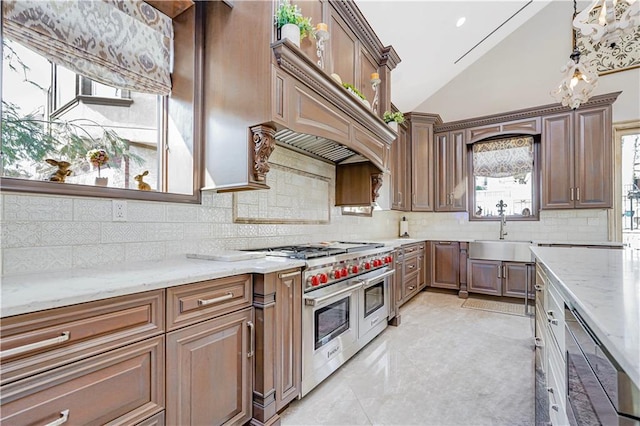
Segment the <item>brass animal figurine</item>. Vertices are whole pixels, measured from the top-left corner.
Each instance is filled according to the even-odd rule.
[[[148,175],[150,171],[146,170],[141,174],[135,176],[134,179],[138,182],[137,184],[138,190],[146,191],[150,191],[151,190],[151,186],[147,183],[143,181],[143,177]]]
[[[45,161],[51,165],[59,168],[49,177],[49,181],[59,182],[60,183],[64,183],[67,176],[71,176],[72,172],[69,168],[71,165],[71,163],[64,161],[59,161],[52,159],[46,159]]]

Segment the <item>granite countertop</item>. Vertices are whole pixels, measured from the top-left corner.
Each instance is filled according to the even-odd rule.
[[[640,388],[640,251],[631,249],[600,249],[578,248],[532,247],[531,249],[536,259],[546,267],[549,277],[557,286],[570,306],[577,311],[594,333],[636,385]]]
[[[178,257],[168,260],[139,262],[102,268],[98,270],[92,269],[76,269],[65,272],[54,272],[11,276],[2,278],[0,309],[0,317],[4,317],[119,296],[212,279],[247,273],[267,273],[304,266],[305,262],[301,260],[273,257],[267,257],[236,261],[223,261],[192,259],[184,257]]]

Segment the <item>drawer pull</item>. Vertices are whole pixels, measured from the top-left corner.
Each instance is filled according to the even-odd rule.
[[[371,320],[371,326],[375,325],[380,319],[380,317],[377,317]]]
[[[558,325],[559,323],[558,319],[553,318],[553,312],[554,311],[551,310],[547,311],[547,316],[548,322],[552,324],[553,325]]]
[[[281,279],[282,279],[294,277],[299,275],[300,272],[298,271],[295,271],[287,273],[282,273],[277,276]]]
[[[70,339],[70,331],[66,331],[62,332],[60,336],[38,342],[33,343],[10,349],[0,352],[0,358],[3,358],[11,356],[18,355],[23,353],[53,345],[67,341]]]
[[[536,291],[543,291],[543,286],[539,285],[540,284],[535,284],[534,287]]]
[[[247,357],[250,358],[254,356],[255,336],[255,330],[254,325],[252,321],[248,321],[247,324],[250,330],[250,348]]]
[[[410,290],[414,290],[415,287],[413,286],[409,286],[408,289]]]
[[[551,407],[553,410],[558,411],[559,411],[559,405],[557,404],[552,404]]]
[[[539,348],[543,348],[544,347],[544,343],[543,339],[539,337],[535,337],[534,339],[534,343],[535,347]]]
[[[67,422],[69,415],[69,409],[67,409],[60,412],[60,418],[44,426],[58,426],[63,424]]]
[[[409,264],[408,269],[414,269],[415,267],[415,265],[410,265]]]
[[[198,299],[198,306],[203,306],[220,302],[231,299],[234,297],[233,293],[229,292],[224,295],[219,297],[218,297],[210,299]]]

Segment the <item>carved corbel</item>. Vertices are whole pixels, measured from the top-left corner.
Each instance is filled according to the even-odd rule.
[[[265,125],[259,125],[250,128],[253,136],[254,151],[253,168],[254,179],[258,182],[266,182],[266,176],[270,169],[268,160],[276,145],[275,138],[275,129]]]
[[[379,191],[383,183],[383,173],[377,173],[371,175],[372,189],[372,202],[376,202],[379,196]]]

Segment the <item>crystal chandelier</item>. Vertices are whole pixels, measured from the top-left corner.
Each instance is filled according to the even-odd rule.
[[[560,69],[564,75],[557,89],[550,93],[564,106],[569,106],[574,109],[578,108],[580,104],[585,103],[589,98],[591,93],[596,86],[598,77],[596,72],[592,71],[591,67],[589,62],[580,62],[581,53],[576,44],[576,30],[572,28],[573,41],[573,45],[576,46],[570,56],[570,60]],[[576,0],[574,0],[574,18],[576,15]]]
[[[590,37],[592,44],[597,44],[602,43],[606,46],[613,48],[621,38],[636,31],[640,25],[640,1],[636,0],[594,0],[591,5],[583,10],[574,17],[573,26],[580,31],[583,36]],[[626,9],[620,13],[616,9],[617,3],[626,4]],[[590,18],[594,9],[598,14],[598,18],[596,22],[591,22]]]

